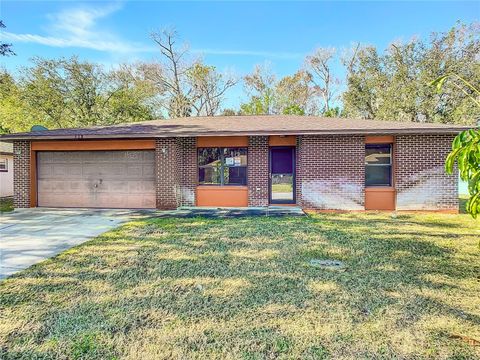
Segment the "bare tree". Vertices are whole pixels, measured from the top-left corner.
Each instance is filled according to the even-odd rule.
[[[351,72],[355,64],[359,51],[361,51],[362,47],[361,42],[357,42],[353,44],[348,48],[343,49],[341,57],[341,61],[343,65],[346,69],[348,74],[349,73]]]
[[[241,112],[245,114],[267,114],[267,115],[275,113],[275,87],[277,82],[276,77],[271,70],[270,64],[266,63],[263,65],[256,65],[252,73],[243,77],[245,88],[250,98],[249,102],[241,104]]]
[[[179,35],[173,30],[164,30],[151,33],[151,38],[159,47],[162,57],[160,63],[144,64],[143,67],[146,72],[146,78],[152,82],[159,90],[165,100],[163,104],[171,117],[182,117],[190,115],[192,106],[190,96],[192,91],[188,86],[188,72],[192,65],[192,61],[188,61],[187,57],[188,51],[188,46],[184,45],[180,48],[176,48],[176,41]]]
[[[311,74],[304,70],[299,70],[294,75],[286,76],[279,80],[275,87],[276,99],[276,108],[278,113],[288,114],[292,113],[306,115],[316,114],[318,111],[318,94],[312,83],[312,78]]]
[[[230,75],[217,72],[215,67],[206,65],[197,62],[189,71],[189,77],[193,91],[193,100],[192,105],[196,112],[196,116],[204,115],[209,116],[213,116],[217,114],[219,110],[225,94],[227,90],[239,83],[237,79]]]
[[[142,63],[138,65],[143,79],[153,85],[158,94],[157,99],[162,109],[171,117],[201,116],[199,115],[214,116],[219,112],[225,93],[238,82],[233,76],[219,73],[215,67],[206,65],[200,60],[191,58],[187,45],[177,46],[178,35],[175,31],[164,30],[150,34],[152,39],[158,45],[161,55],[160,61],[151,63]]]
[[[317,48],[314,52],[305,58],[305,66],[312,76],[312,81],[314,84],[316,89],[323,99],[323,103],[322,114],[330,111],[333,101],[337,95],[340,86],[340,82],[339,78],[335,77],[332,70],[331,65],[336,54],[336,49],[332,48]]]
[[[252,73],[244,77],[245,86],[249,96],[248,102],[241,104],[241,113],[250,115],[257,114],[277,114],[308,115],[317,113],[317,102],[318,92],[312,82],[312,75],[308,72],[304,70],[299,70],[295,74],[286,76],[278,80],[267,64],[263,65],[256,65]]]

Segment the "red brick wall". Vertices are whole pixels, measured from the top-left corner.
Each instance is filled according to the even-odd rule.
[[[178,157],[180,173],[181,174],[179,192],[177,201],[179,206],[195,206],[196,202],[195,200],[196,188],[198,178],[197,159],[196,137],[189,137],[187,138],[178,138],[177,142],[179,147],[180,152]]]
[[[296,203],[298,206],[302,206],[302,197],[301,180],[301,176],[303,175],[300,169],[300,165],[302,161],[302,153],[301,148],[302,140],[302,136],[298,136],[296,137],[295,160],[295,195]]]
[[[304,208],[308,209],[329,210],[364,210],[364,179],[365,175],[364,164],[364,156],[365,152],[363,136],[299,136],[297,148],[297,203]]]
[[[397,191],[397,210],[458,210],[458,174],[447,175],[444,170],[444,161],[451,148],[451,143],[454,137],[453,135],[397,135],[394,151],[395,155],[395,187]]]
[[[16,141],[13,143],[14,161],[14,208],[26,208],[30,207],[30,141]]]
[[[195,206],[195,192],[197,180],[197,166],[196,143],[196,138],[190,137],[188,138],[158,138],[156,141],[156,166],[157,182],[156,187],[157,209],[175,209],[180,206]]]
[[[175,209],[178,207],[177,194],[179,190],[180,178],[179,163],[177,160],[180,154],[179,147],[177,143],[177,139],[171,137],[169,138],[160,138],[156,139],[156,147],[155,151],[156,175],[157,179],[156,188],[156,200],[158,209]]]
[[[297,136],[297,183],[296,192],[298,205],[311,209],[364,210],[364,136]],[[444,160],[450,149],[453,135],[398,135],[394,150],[395,171],[394,175],[398,210],[458,210],[458,192],[457,175],[445,175],[443,166]],[[157,209],[174,209],[180,206],[194,206],[197,180],[196,138],[158,138],[156,142],[156,172],[157,176],[156,193]],[[268,136],[253,136],[249,138],[248,161],[248,206],[268,206],[269,174],[268,154],[269,150]],[[16,208],[30,207],[30,141],[14,141],[14,204]]]
[[[267,206],[269,202],[269,149],[268,136],[249,136],[248,159],[248,202],[249,206]]]

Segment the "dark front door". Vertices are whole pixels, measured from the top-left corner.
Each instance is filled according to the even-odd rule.
[[[295,147],[270,147],[270,203],[275,204],[291,204],[295,203]]]

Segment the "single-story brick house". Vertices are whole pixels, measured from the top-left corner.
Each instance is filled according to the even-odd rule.
[[[453,137],[465,128],[449,125],[295,116],[229,116],[225,117],[196,117],[89,128],[48,130],[5,135],[0,138],[14,143],[14,203],[16,208],[37,207],[145,208],[172,209],[183,206],[233,207],[279,205],[295,205],[314,210],[413,210],[458,211],[457,176],[444,173],[444,160],[450,149]]]

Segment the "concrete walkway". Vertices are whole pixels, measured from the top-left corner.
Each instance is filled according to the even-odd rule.
[[[130,210],[60,209],[36,208],[16,210],[14,212],[0,214],[0,280],[18,271],[25,269],[34,264],[56,255],[65,250],[82,243],[127,221],[145,214],[141,212]]]

